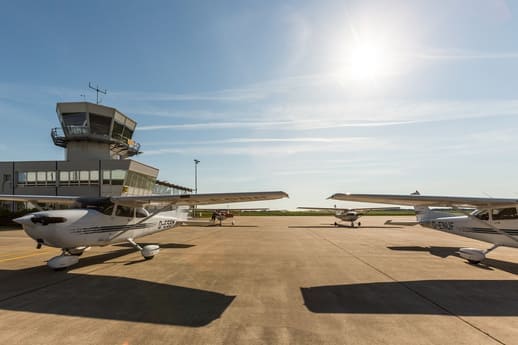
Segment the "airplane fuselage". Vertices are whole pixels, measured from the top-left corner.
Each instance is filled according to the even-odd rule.
[[[360,216],[357,212],[351,211],[345,212],[339,211],[335,213],[335,217],[343,221],[352,222],[353,222],[359,219],[360,217]]]
[[[115,243],[125,242],[129,239],[134,239],[172,228],[177,224],[178,218],[159,214],[142,222],[143,218],[139,218],[107,215],[92,209],[71,209],[67,210],[44,211],[33,213],[17,219],[29,236],[43,245],[60,248],[73,248],[83,246],[103,246]]]
[[[485,223],[470,216],[449,216],[445,217],[439,217],[431,219],[424,219],[419,222],[422,226],[441,231],[482,241],[505,246],[518,248],[518,220],[514,219],[497,221],[489,220]],[[490,225],[494,226],[508,235],[504,235],[493,228]]]

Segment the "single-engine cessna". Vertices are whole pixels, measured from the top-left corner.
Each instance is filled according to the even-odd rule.
[[[63,196],[0,195],[0,200],[24,202],[61,204],[70,205],[71,209],[45,211],[35,212],[13,220],[22,225],[26,233],[37,242],[37,249],[44,245],[62,249],[62,254],[51,258],[48,262],[49,267],[55,269],[62,269],[73,265],[77,263],[81,254],[92,246],[104,246],[117,243],[128,242],[139,251],[145,259],[152,259],[159,251],[159,245],[147,245],[143,247],[136,243],[135,239],[172,228],[178,224],[188,222],[189,205],[202,205],[279,199],[289,196],[284,192],[277,191],[273,192],[257,192],[169,195],[125,196],[116,196],[100,198]],[[160,205],[155,211],[150,212],[145,209],[146,205]],[[165,211],[173,205],[177,207],[175,211]]]
[[[216,224],[217,221],[221,227],[224,220],[228,219],[232,219],[231,223],[235,226],[235,220],[234,215],[235,212],[252,211],[265,211],[269,208],[238,208],[216,209],[204,209],[206,208],[201,209],[197,208],[196,211],[199,212],[211,212],[211,220],[210,220],[212,224]]]
[[[500,246],[504,246],[518,248],[518,199],[504,198],[470,197],[442,196],[433,196],[421,195],[417,192],[410,195],[358,194],[343,194],[339,193],[332,195],[329,199],[364,202],[414,206],[417,218],[417,222],[406,222],[407,226],[419,224],[425,227],[482,241],[492,243],[492,247],[485,250],[473,248],[460,248],[458,254],[472,264],[477,264],[484,260],[487,254]],[[464,207],[471,207],[476,208],[473,212],[463,215],[456,215],[442,211],[429,209],[432,207],[451,207],[460,211]],[[390,224],[400,224],[403,222],[393,222]]]
[[[299,209],[321,211],[327,211],[335,213],[335,217],[345,222],[350,222],[353,229],[355,226],[354,222],[364,215],[373,210],[396,210],[400,209],[399,207],[379,208],[341,208],[333,207],[335,208],[315,207],[296,207]],[[342,226],[337,222],[335,220],[334,225],[337,226]],[[361,222],[358,222],[356,226],[361,227]]]

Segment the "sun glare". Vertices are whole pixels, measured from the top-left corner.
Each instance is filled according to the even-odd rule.
[[[361,43],[352,47],[348,61],[348,73],[351,79],[361,81],[367,81],[376,80],[386,76],[391,73],[391,67],[390,58],[386,48],[379,44],[369,43]]]

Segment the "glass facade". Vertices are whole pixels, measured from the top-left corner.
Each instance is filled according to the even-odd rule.
[[[61,171],[17,171],[17,186],[70,186],[99,184],[99,170],[63,170]],[[134,172],[118,169],[112,170],[102,170],[102,184],[109,185],[126,185],[144,189],[153,190],[155,178]]]

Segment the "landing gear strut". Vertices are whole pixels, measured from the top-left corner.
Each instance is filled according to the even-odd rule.
[[[128,239],[128,242],[134,247],[141,252],[141,255],[147,260],[153,259],[155,255],[159,253],[160,247],[157,245],[147,245],[143,247],[142,247],[136,243],[133,239]]]
[[[488,249],[484,250],[482,250],[474,248],[462,248],[457,252],[461,257],[465,259],[471,264],[476,265],[480,263],[481,261],[485,259],[487,254],[500,246],[499,244],[495,244],[494,246]]]

